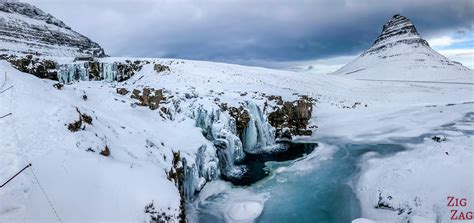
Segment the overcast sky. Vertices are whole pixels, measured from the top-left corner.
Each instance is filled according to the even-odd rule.
[[[100,44],[110,56],[167,57],[216,61],[276,67],[285,66],[307,67],[311,65],[316,69],[331,70],[370,47],[380,32],[383,24],[395,14],[399,13],[411,19],[420,33],[434,48],[443,52],[451,58],[457,59],[471,67],[474,54],[474,0],[410,0],[392,1],[370,0],[315,0],[311,1],[291,0],[280,1],[272,0],[254,1],[250,0],[238,1],[223,0],[219,1],[135,0],[23,0],[33,4],[60,19],[77,31],[89,37]]]

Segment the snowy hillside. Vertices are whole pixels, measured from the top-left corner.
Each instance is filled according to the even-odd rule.
[[[35,54],[59,56],[105,56],[104,50],[99,45],[88,38],[74,31],[68,26],[50,14],[44,12],[40,9],[27,3],[7,0],[0,0],[0,54],[20,53],[25,54]]]
[[[353,78],[364,79],[389,80],[420,81],[435,81],[474,82],[474,72],[457,62],[448,59],[431,48],[426,40],[419,35],[414,25],[406,18],[400,15],[396,15],[384,25],[382,32],[373,45],[373,46],[353,61],[347,64],[335,72],[336,75],[346,75]]]
[[[308,126],[318,125],[311,136],[297,137],[308,141],[319,141],[328,137],[338,137],[352,141],[377,142],[399,137],[416,137],[433,131],[443,125],[461,119],[472,107],[472,86],[441,85],[383,84],[329,76],[316,76],[252,67],[205,62],[168,59],[137,59],[150,61],[134,76],[123,82],[82,81],[63,86],[60,90],[54,87],[55,81],[39,79],[31,75],[18,72],[5,62],[1,63],[1,73],[7,72],[6,80],[2,79],[2,91],[13,85],[0,96],[1,114],[13,113],[9,117],[1,119],[2,139],[1,176],[8,176],[30,162],[62,221],[95,221],[102,220],[147,221],[157,214],[144,213],[145,207],[152,203],[156,211],[171,219],[178,221],[180,214],[180,200],[183,195],[192,204],[196,192],[209,182],[219,181],[219,175],[231,176],[242,171],[234,162],[243,151],[252,152],[256,147],[247,145],[270,145],[274,139],[259,136],[265,132],[271,133],[276,128],[264,125],[279,102],[270,96],[281,96],[283,101],[294,101],[306,95],[317,100]],[[7,201],[0,204],[0,219],[7,221],[39,220],[54,221],[56,217],[36,184],[32,173],[28,171],[0,191],[0,196]],[[373,175],[384,173],[399,176],[397,182],[386,181],[379,185],[363,174],[359,184],[364,217],[378,219],[379,213],[371,208],[377,203],[379,188],[400,200],[392,201],[402,203],[418,195],[426,204],[416,208],[416,215],[432,218],[437,215],[429,208],[438,201],[451,186],[430,190],[430,197],[407,184],[402,191],[391,186],[410,182],[401,179],[396,169],[387,173],[383,165],[372,164],[367,174]],[[449,149],[450,157],[443,152],[431,154],[441,163],[464,162],[454,174],[469,175],[469,158],[472,154],[472,148],[462,148],[473,141],[459,133],[437,130],[437,134],[442,134],[450,138],[446,145],[460,145]],[[248,200],[236,195],[229,201],[226,219],[231,222],[238,219],[251,220],[260,215],[266,199],[249,195]],[[239,116],[233,116],[221,107],[225,104],[229,108],[243,106],[255,123],[243,129],[249,136],[242,138],[236,132]],[[432,182],[445,181],[442,175],[424,174],[431,169],[431,162],[410,167],[411,177],[424,182],[426,177]],[[410,160],[414,162],[438,143],[432,143],[429,134],[421,149],[406,151],[410,154],[401,164],[394,155],[392,166],[403,165]],[[455,192],[472,198],[468,183],[460,177],[451,179],[452,185],[457,185]],[[158,101],[158,109],[154,109],[152,94],[145,98],[145,89],[159,89],[162,99]],[[122,62],[132,58],[109,58],[98,61],[103,63]],[[257,212],[245,214],[245,204],[258,205]],[[323,142],[321,149],[314,152],[313,156],[328,155]],[[69,124],[79,122],[80,128],[74,131],[69,130]],[[169,70],[157,72],[156,64],[168,66]],[[397,219],[389,210],[381,219]],[[184,181],[175,178],[182,170],[184,164]],[[193,207],[188,207],[188,218],[193,221]],[[92,117],[91,124],[84,121],[82,114]],[[225,150],[220,150],[219,138],[224,140]],[[387,162],[375,158],[370,158],[370,163]],[[318,168],[318,165],[308,164],[305,168]],[[229,189],[231,193],[250,193]],[[184,194],[180,195],[178,188],[182,188]],[[110,152],[103,155],[106,147]],[[309,157],[308,162],[316,159]]]

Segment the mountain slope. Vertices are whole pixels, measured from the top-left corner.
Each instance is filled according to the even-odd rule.
[[[36,7],[29,4],[16,1],[10,1],[0,0],[0,54],[38,54],[52,56],[105,56],[104,51],[99,44],[94,42],[85,36],[73,30],[60,20]]]
[[[382,32],[378,37],[371,48],[354,60],[333,73],[337,75],[345,75],[356,78],[363,79],[394,80],[419,81],[457,81],[474,82],[474,75],[473,71],[463,66],[459,63],[448,59],[431,48],[426,40],[419,35],[415,27],[410,20],[400,15],[396,15],[383,26]]]

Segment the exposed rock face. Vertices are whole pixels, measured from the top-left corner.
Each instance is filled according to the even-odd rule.
[[[168,66],[156,63],[154,66],[154,70],[158,73],[165,71],[169,71],[171,69]]]
[[[186,223],[185,208],[186,199],[185,194],[185,186],[186,172],[184,167],[186,167],[186,159],[182,158],[179,151],[175,153],[173,150],[173,156],[172,167],[169,172],[166,173],[167,175],[168,180],[175,183],[175,186],[178,188],[180,197],[180,201],[179,222]],[[162,221],[157,221],[160,222]]]
[[[132,92],[131,98],[137,99],[140,101],[139,105],[148,107],[152,110],[154,110],[158,108],[161,101],[166,100],[166,99],[163,94],[163,89],[160,89],[156,90],[153,88],[144,88],[142,94],[140,90],[134,89]]]
[[[248,111],[241,106],[237,108],[235,107],[231,107],[228,109],[229,111],[230,116],[234,118],[236,126],[237,133],[240,138],[242,137],[242,134],[245,129],[247,126],[250,120],[250,117]]]
[[[108,146],[106,145],[104,149],[100,152],[100,155],[106,156],[106,157],[110,156],[110,150]]]
[[[90,61],[75,62],[66,64],[59,64],[55,61],[31,55],[20,56],[1,54],[0,56],[0,60],[6,60],[11,63],[13,67],[22,72],[28,73],[38,77],[46,79],[57,80],[64,84],[68,84],[74,81],[84,80],[82,81],[90,80],[99,81],[97,80],[114,81],[122,82],[129,79],[136,73],[140,71],[145,64],[149,64],[149,61],[139,60],[132,61],[128,60],[120,62],[100,62],[96,60]]]
[[[391,47],[398,44],[420,44],[418,45],[429,47],[429,45],[427,41],[421,38],[417,31],[415,27],[410,20],[403,16],[397,14],[392,17],[383,27],[382,32],[375,41],[372,47],[366,52],[362,55],[373,53],[388,47]]]
[[[313,107],[313,99],[306,96],[304,96],[299,99],[295,101],[291,102],[283,102],[282,106],[277,108],[272,112],[268,116],[268,120],[271,125],[276,128],[276,138],[286,138],[290,139],[294,136],[299,135],[311,135],[312,131],[307,128],[310,119],[312,114]]]
[[[50,14],[44,12],[40,9],[30,4],[14,1],[0,1],[0,51],[11,53],[36,54],[55,56],[94,56],[101,57],[105,56],[104,50],[99,45],[88,38],[74,31],[68,26]]]
[[[22,72],[29,73],[40,78],[42,78],[54,80],[58,80],[56,67],[56,63],[51,60],[35,58],[30,55],[24,57],[20,57],[4,55],[0,55],[0,60],[4,59],[11,63],[13,67]]]
[[[129,91],[125,88],[118,88],[117,87],[116,92],[121,95],[125,95],[128,94]]]

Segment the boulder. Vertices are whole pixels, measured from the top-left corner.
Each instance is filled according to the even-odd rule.
[[[116,90],[117,94],[124,95],[128,94],[130,92],[125,88],[117,88]]]
[[[143,88],[143,93],[141,94],[140,95],[141,91],[140,90],[134,89],[132,92],[131,98],[140,100],[139,101],[139,105],[148,107],[152,110],[154,110],[158,108],[161,101],[166,100],[166,98],[163,94],[163,89],[159,89],[155,90],[154,88]]]
[[[170,68],[168,66],[156,63],[154,66],[154,70],[158,73],[165,71],[170,71]]]
[[[312,115],[312,111],[313,99],[306,96],[302,96],[301,98],[292,102],[287,101],[283,102],[281,107],[277,107],[274,111],[269,113],[268,118],[269,123],[276,129],[276,138],[286,138],[291,139],[291,136],[300,135],[311,135],[312,131],[308,129],[308,125]],[[275,99],[276,97],[272,98]]]

